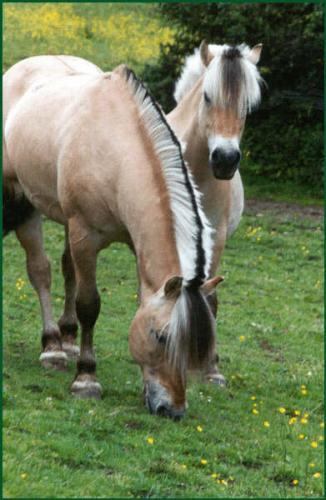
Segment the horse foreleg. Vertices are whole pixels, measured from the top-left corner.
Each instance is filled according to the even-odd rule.
[[[52,368],[60,370],[64,369],[67,364],[67,355],[63,352],[62,347],[59,329],[53,319],[50,293],[51,283],[51,273],[50,262],[45,254],[43,246],[42,225],[40,214],[35,213],[29,220],[16,229],[16,235],[26,254],[26,262],[28,275],[31,283],[38,295],[40,302],[43,326],[42,339],[42,352],[40,356],[40,361],[45,368]]]
[[[76,308],[77,316],[81,326],[81,344],[80,353],[77,363],[77,373],[71,388],[73,394],[78,397],[93,397],[99,399],[102,394],[102,389],[100,384],[96,378],[96,364],[93,346],[93,330],[100,311],[100,297],[97,290],[96,281],[96,271],[97,249],[92,236],[74,219],[69,222],[69,237],[72,257],[76,275],[77,290],[76,301]]]
[[[65,247],[61,262],[64,279],[65,295],[64,311],[58,323],[60,328],[63,349],[70,358],[75,358],[79,355],[80,349],[75,343],[76,341],[78,328],[76,310],[76,283],[75,272],[70,249],[68,230],[69,229],[65,228]]]
[[[217,354],[216,341],[216,336],[215,338],[204,374],[205,380],[222,386],[226,385],[225,377],[220,373],[218,365],[219,361],[219,355]],[[217,238],[214,246],[212,263],[211,266],[211,276],[214,276],[220,264],[221,257],[225,246],[226,236],[226,227],[222,226],[217,230]],[[207,301],[215,318],[217,317],[218,303],[217,291],[215,289],[214,292],[207,296]]]

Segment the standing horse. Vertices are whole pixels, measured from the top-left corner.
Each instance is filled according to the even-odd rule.
[[[101,397],[102,389],[96,378],[96,365],[93,347],[93,331],[100,309],[100,298],[96,285],[96,262],[99,251],[116,241],[127,243],[136,254],[140,289],[140,304],[130,328],[129,343],[132,355],[142,369],[146,403],[151,413],[179,418],[184,414],[186,402],[186,370],[203,368],[215,347],[214,319],[205,297],[211,293],[221,278],[205,279],[211,265],[212,243],[211,228],[201,208],[198,191],[182,157],[179,143],[156,103],[132,72],[125,67],[120,67],[110,73],[103,73],[94,66],[77,58],[42,56],[25,60],[12,67],[4,77],[5,121],[4,132],[4,232],[14,229],[26,253],[28,274],[40,300],[43,322],[41,362],[47,367],[62,368],[66,363],[66,351],[73,350],[78,318],[81,328],[81,348],[71,392],[80,397]],[[41,214],[65,226],[67,241],[62,263],[65,280],[66,302],[59,330],[52,317],[50,298],[50,266],[43,249],[41,227]]]
[[[208,45],[204,40],[198,50],[187,58],[180,78],[177,82],[174,95],[177,105],[167,116],[168,121],[182,143],[184,148],[184,156],[203,195],[202,201],[205,214],[215,230],[214,250],[209,273],[212,277],[220,263],[221,256],[225,246],[226,238],[231,235],[238,225],[242,214],[244,203],[243,187],[239,171],[240,157],[240,141],[244,128],[246,116],[259,102],[261,97],[260,84],[262,80],[256,66],[260,58],[262,44],[257,45],[251,49],[245,44],[235,47],[224,45]],[[210,362],[207,374],[208,379],[223,384],[225,379],[218,372],[214,357]],[[217,304],[216,294],[212,293],[209,299],[213,312],[216,316]]]

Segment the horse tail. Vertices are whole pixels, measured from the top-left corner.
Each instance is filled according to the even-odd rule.
[[[3,185],[3,237],[5,237],[10,231],[15,230],[21,225],[31,218],[35,210],[34,206],[30,202],[25,195],[17,182],[13,181]]]
[[[172,311],[166,345],[169,363],[174,370],[181,375],[182,379],[186,379],[186,373],[188,368],[196,370],[203,368],[207,363],[214,344],[215,332],[215,321],[206,299],[198,287],[187,286],[183,286]]]

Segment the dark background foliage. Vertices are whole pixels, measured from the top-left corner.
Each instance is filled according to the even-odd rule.
[[[196,4],[162,3],[160,7],[162,13],[172,23],[177,26],[177,36],[172,46],[162,46],[159,62],[156,66],[146,66],[143,77],[167,113],[175,106],[173,98],[174,82],[179,75],[185,56],[193,52],[204,37],[210,43],[220,43],[237,44],[244,42],[251,46],[263,42],[262,58],[259,64],[261,73],[267,85],[263,90],[262,106],[247,121],[242,147],[245,153],[242,167],[251,174],[267,176],[271,179],[280,179],[306,185],[309,190],[317,195],[322,193],[323,157],[323,7],[319,4],[252,4],[224,4],[218,3]]]

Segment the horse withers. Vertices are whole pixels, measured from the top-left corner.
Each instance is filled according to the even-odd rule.
[[[186,59],[181,75],[176,84],[174,95],[177,105],[167,116],[168,121],[184,146],[184,156],[203,195],[202,201],[205,214],[215,230],[213,256],[208,276],[213,276],[218,268],[227,238],[234,232],[240,221],[244,205],[244,193],[239,169],[241,156],[240,143],[245,124],[246,115],[258,105],[261,95],[260,87],[262,80],[257,68],[263,46],[259,44],[250,49],[246,44],[236,46],[207,44],[204,40],[198,49]],[[219,373],[213,356],[207,372],[207,379],[219,383],[223,383],[223,377]],[[213,313],[216,315],[217,307],[217,297],[213,293],[209,298]]]
[[[77,373],[72,385],[72,393],[80,397],[101,397],[102,389],[96,377],[96,365],[93,347],[93,330],[100,311],[100,298],[96,285],[96,265],[98,253],[114,241],[126,242],[136,254],[140,289],[140,304],[130,328],[129,342],[132,355],[142,369],[146,402],[150,412],[178,419],[184,414],[186,402],[186,375],[188,369],[202,369],[215,350],[214,319],[206,299],[222,278],[206,280],[212,257],[212,230],[201,208],[198,191],[182,157],[179,143],[156,103],[132,72],[122,66],[110,73],[102,73],[97,67],[78,58],[63,56],[41,56],[24,60],[11,68],[4,76],[5,123],[4,128],[4,230],[14,230],[26,253],[28,274],[40,300],[43,324],[41,363],[46,367],[65,368],[68,354],[76,353],[77,317],[81,327],[81,347],[77,362]],[[66,242],[62,263],[65,282],[65,309],[58,326],[52,316],[50,294],[50,265],[43,251],[41,214],[65,226]],[[29,207],[21,217],[22,206]]]

